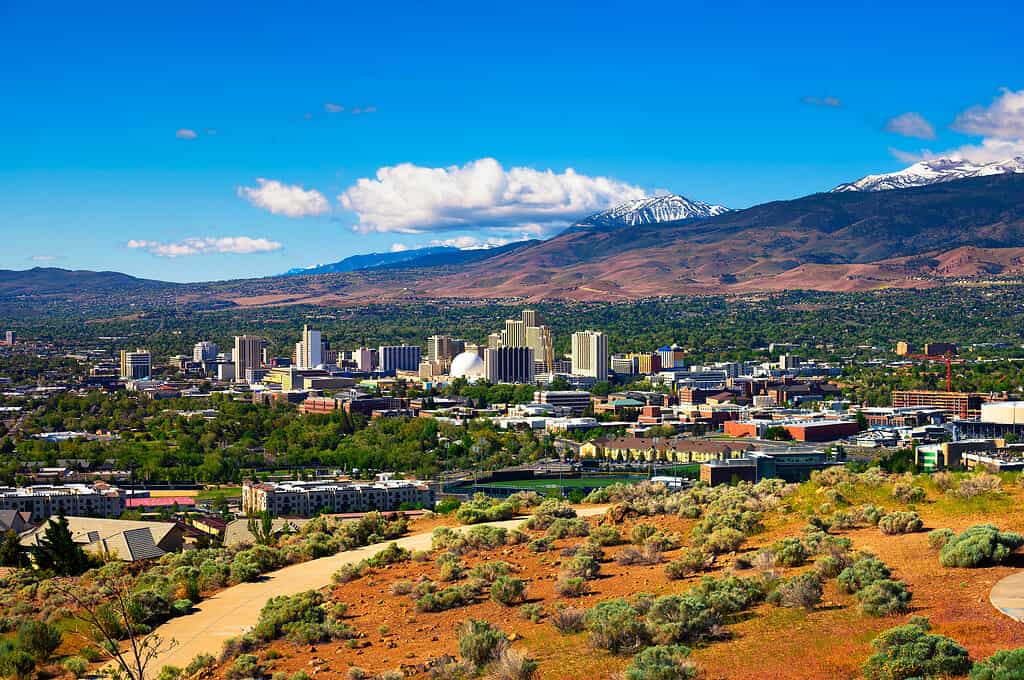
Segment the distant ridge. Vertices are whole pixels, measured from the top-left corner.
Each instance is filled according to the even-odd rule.
[[[832,193],[870,191],[881,191],[917,187],[971,178],[1005,174],[1017,174],[1024,173],[1024,155],[1005,160],[988,163],[974,163],[965,159],[945,158],[938,158],[921,161],[896,172],[866,176],[853,182],[840,185],[832,189]]]
[[[37,267],[27,270],[0,270],[0,294],[7,296],[70,293],[96,289],[113,292],[121,290],[134,290],[179,285],[155,280],[137,278],[123,273],[107,271],[72,270],[50,267]]]
[[[347,272],[404,262],[431,255],[450,252],[458,252],[459,249],[448,246],[435,246],[394,252],[361,254],[350,256],[333,263],[316,265],[311,267],[290,269],[281,276],[295,276]]]

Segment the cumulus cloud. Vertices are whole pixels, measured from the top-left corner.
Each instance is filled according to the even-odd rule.
[[[1004,88],[991,104],[971,106],[957,115],[950,129],[963,134],[983,138],[979,141],[943,151],[936,152],[926,149],[911,152],[899,150],[890,150],[894,157],[906,161],[915,161],[938,157],[964,159],[977,163],[986,163],[1005,160],[1017,156],[1024,155],[1024,90],[1014,91]]]
[[[570,168],[561,173],[524,167],[505,168],[494,158],[483,158],[463,165],[444,168],[423,167],[407,163],[378,169],[374,178],[361,178],[338,197],[343,207],[357,214],[356,231],[417,233],[468,229],[510,229],[538,232],[566,225],[586,214],[647,195],[641,187],[604,177],[593,177],[577,173]]]
[[[186,140],[193,140],[198,137],[198,133],[194,130],[186,128],[180,128],[175,133],[175,137],[179,139]]]
[[[130,240],[127,244],[128,248],[145,250],[156,256],[173,258],[181,256],[187,256],[214,253],[248,254],[275,251],[283,248],[281,243],[263,238],[254,238],[246,236],[237,236],[233,237],[209,237],[187,238],[177,242],[164,242],[149,240]]]
[[[257,178],[257,187],[238,186],[237,191],[238,195],[257,207],[267,210],[272,213],[294,218],[299,217],[320,215],[330,211],[330,204],[324,195],[314,189],[306,190],[298,185],[287,185],[279,181]]]
[[[324,104],[324,110],[329,113],[338,113],[344,111],[344,106],[334,103],[329,102]]]
[[[842,106],[842,101],[838,98],[831,96],[820,97],[810,96],[806,96],[801,99],[802,102],[810,105],[837,108]]]
[[[933,126],[919,113],[915,112],[906,112],[890,119],[885,126],[885,131],[907,137],[930,140],[935,138],[935,134]]]

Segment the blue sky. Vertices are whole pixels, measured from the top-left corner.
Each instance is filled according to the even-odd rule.
[[[1024,121],[1013,119],[1018,92],[1024,102],[1024,52],[1018,48],[1024,11],[1015,2],[995,1],[976,18],[934,2],[844,6],[833,3],[645,3],[635,6],[544,2],[487,8],[478,3],[323,3],[202,3],[0,4],[0,221],[4,236],[0,268],[21,269],[39,265],[124,271],[139,276],[182,281],[265,275],[362,252],[446,242],[478,244],[553,233],[575,212],[663,189],[731,207],[805,195],[869,173],[896,170],[922,155],[977,148],[1018,149]],[[955,123],[973,109],[976,125]]]

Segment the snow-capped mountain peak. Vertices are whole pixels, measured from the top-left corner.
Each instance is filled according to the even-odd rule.
[[[710,217],[730,211],[727,207],[691,200],[681,195],[667,194],[658,196],[628,201],[604,211],[591,215],[580,222],[580,226],[614,227],[623,226],[632,226]]]
[[[946,157],[923,160],[897,172],[866,176],[856,181],[835,187],[831,192],[876,191],[916,187],[969,178],[1001,174],[1024,173],[1024,155],[1009,159],[988,163],[977,163],[964,159]]]

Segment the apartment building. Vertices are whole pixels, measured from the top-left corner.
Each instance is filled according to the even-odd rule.
[[[415,480],[385,480],[373,482],[335,481],[294,481],[275,483],[244,482],[242,492],[242,514],[268,512],[273,516],[313,516],[319,512],[338,513],[398,510],[401,506],[433,508],[435,501],[435,490],[428,484]]]

